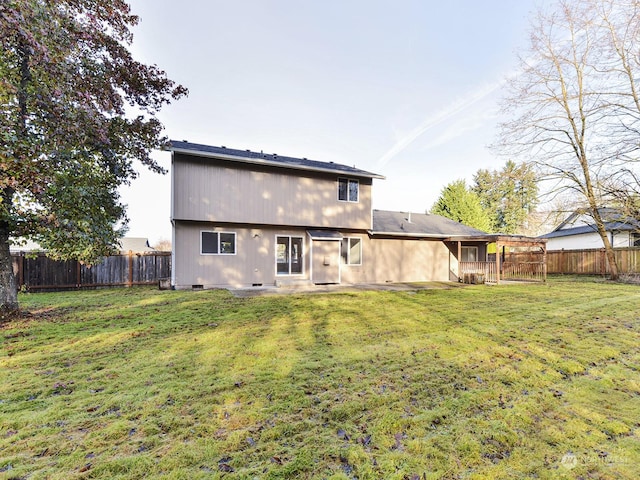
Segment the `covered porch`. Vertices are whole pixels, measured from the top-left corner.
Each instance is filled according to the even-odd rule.
[[[546,282],[547,268],[546,239],[521,236],[496,234],[492,235],[465,237],[452,237],[446,240],[454,245],[458,262],[457,276],[459,281],[465,283],[488,283],[499,284],[505,281],[515,281]],[[463,258],[463,247],[471,243],[484,243],[485,246],[494,243],[496,247],[496,254],[487,254],[485,249],[485,260]],[[506,253],[509,248],[515,248],[521,251],[526,250],[531,254],[527,256],[527,261],[506,261]]]

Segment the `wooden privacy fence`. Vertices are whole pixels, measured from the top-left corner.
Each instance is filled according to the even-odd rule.
[[[556,250],[547,252],[547,272],[558,274],[579,274],[606,275],[611,273],[604,249],[586,249],[584,250]],[[620,273],[640,273],[640,247],[614,248],[615,259]],[[526,262],[530,254],[527,252],[511,252],[506,255],[506,260],[516,262]]]
[[[62,261],[50,259],[44,254],[39,254],[34,257],[21,253],[12,255],[14,270],[17,277],[18,288],[28,291],[59,290],[72,289],[106,287],[142,285],[157,284],[161,279],[171,277],[171,252],[128,253],[106,257],[102,262],[92,265],[85,265],[75,260]]]

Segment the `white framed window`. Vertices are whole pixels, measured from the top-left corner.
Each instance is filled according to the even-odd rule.
[[[236,255],[236,232],[201,231],[200,243],[201,245],[201,255]]]
[[[478,246],[461,246],[461,257],[460,261],[467,262],[478,262]]]
[[[276,236],[276,271],[277,275],[298,275],[303,273],[303,252],[304,242],[303,237],[291,236]]]
[[[357,237],[344,237],[341,242],[341,253],[342,263],[348,265],[362,265],[362,243],[361,238]]]
[[[338,201],[355,202],[359,202],[359,181],[354,179],[342,178],[338,178]]]

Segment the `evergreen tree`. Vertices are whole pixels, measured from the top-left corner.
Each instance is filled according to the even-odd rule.
[[[489,216],[491,225],[490,231],[511,234],[517,233],[525,224],[529,216],[535,209],[538,203],[538,187],[534,170],[530,164],[523,163],[519,165],[509,159],[501,170],[494,170],[480,169],[474,176],[474,184],[472,189],[478,196],[481,204]]]
[[[486,232],[490,230],[490,220],[486,212],[481,205],[480,200],[476,193],[467,188],[465,180],[457,180],[444,187],[439,198],[431,208],[430,213],[440,215],[453,220]]]

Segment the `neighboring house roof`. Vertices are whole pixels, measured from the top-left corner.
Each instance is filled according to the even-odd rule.
[[[137,237],[123,237],[120,241],[118,247],[121,252],[127,252],[131,251],[136,253],[153,252],[157,250],[150,246],[147,238]],[[12,242],[16,242],[10,244],[10,251],[15,253],[20,252],[41,252],[45,250],[37,243],[33,241],[21,238],[19,239],[11,239]]]
[[[230,149],[230,148],[205,145],[182,141],[171,140],[169,150],[176,153],[182,153],[211,158],[230,160],[243,163],[273,166],[283,168],[312,171],[344,174],[358,177],[384,179],[384,176],[337,163],[316,161],[305,158],[298,158],[245,150]]]
[[[555,238],[593,233],[597,233],[597,228],[594,222],[587,224],[581,223],[577,226],[572,226],[580,217],[584,217],[587,213],[585,209],[580,209],[571,214],[551,232],[537,238]],[[616,209],[610,208],[600,208],[599,212],[603,220],[606,231],[636,231],[640,230],[640,221],[631,217],[626,216]]]
[[[154,252],[157,250],[150,246],[147,238],[139,237],[124,237],[120,240],[120,244],[118,246],[121,252],[127,252],[131,251],[135,253]]]
[[[597,229],[595,224],[576,227],[556,230],[538,237],[541,238],[554,238],[593,233],[597,233]],[[619,222],[608,222],[604,224],[606,231],[636,231],[640,228],[640,224],[635,225],[635,226],[629,223]]]
[[[379,210],[373,209],[373,227],[371,233],[374,235],[386,235],[420,237],[436,238],[467,237],[486,236],[487,233],[460,223],[439,215],[399,212]]]
[[[22,238],[10,238],[10,252],[14,253],[23,252],[36,252],[43,251],[42,247],[36,242],[28,239]]]

